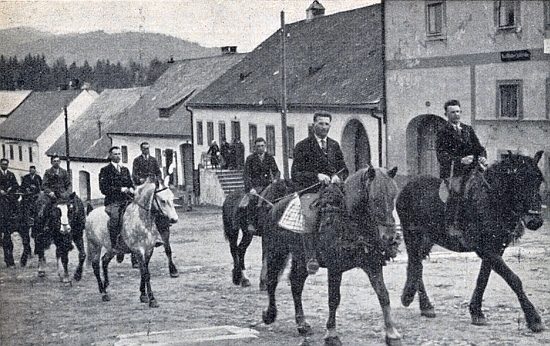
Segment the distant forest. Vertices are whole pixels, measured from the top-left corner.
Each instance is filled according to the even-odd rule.
[[[0,55],[0,90],[25,90],[42,91],[79,88],[87,83],[91,89],[101,92],[106,89],[128,88],[152,85],[169,67],[169,62],[162,62],[156,58],[151,61],[147,67],[131,61],[128,66],[124,66],[119,62],[113,63],[108,60],[98,60],[93,67],[86,60],[82,66],[77,66],[75,62],[68,66],[63,58],[57,59],[52,66],[47,65],[45,55],[34,55],[28,54],[22,61],[15,57],[6,58]]]

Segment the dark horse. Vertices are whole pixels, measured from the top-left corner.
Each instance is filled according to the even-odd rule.
[[[139,265],[141,275],[140,288],[140,301],[154,308],[159,306],[153,294],[150,283],[149,262],[154,250],[158,232],[155,220],[157,214],[163,215],[173,223],[177,222],[178,218],[173,202],[174,196],[170,189],[160,184],[158,188],[155,183],[148,179],[145,183],[137,187],[132,201],[127,207],[122,217],[122,223],[121,236],[127,248],[127,252],[135,255]],[[111,301],[107,291],[109,284],[108,265],[116,253],[112,247],[107,226],[109,219],[104,206],[93,210],[88,216],[86,223],[86,233],[88,241],[88,252],[91,259],[93,269],[103,301]],[[100,274],[100,258],[102,263],[103,273],[103,280]],[[107,250],[101,258],[102,248]]]
[[[252,241],[254,234],[248,231],[246,208],[239,207],[240,202],[245,194],[243,191],[231,193],[224,201],[222,208],[222,214],[225,239],[229,242],[231,254],[233,259],[232,279],[234,284],[244,287],[248,287],[252,284],[246,275],[245,256],[248,248]],[[258,211],[258,219],[261,220],[270,208],[273,202],[291,192],[291,183],[281,179],[271,184],[262,191]],[[260,289],[265,290],[266,281],[265,266],[262,264],[262,272],[260,278]],[[259,228],[258,236],[261,236],[261,229]],[[239,243],[239,235],[242,234],[242,236]]]
[[[38,276],[45,276],[45,251],[51,246],[52,240],[56,247],[56,257],[59,270],[59,260],[62,263],[63,273],[59,272],[60,279],[64,282],[70,281],[68,271],[69,253],[73,248],[73,241],[79,252],[79,262],[74,274],[73,279],[78,281],[82,278],[83,265],[86,258],[83,237],[86,219],[86,209],[81,199],[73,192],[66,201],[61,201],[53,199],[42,192],[38,196],[35,203],[36,211],[36,218],[32,227],[32,233],[35,240],[35,252],[38,256],[39,263]]]
[[[464,215],[465,220],[464,241],[448,235],[444,223],[444,213],[445,207],[438,194],[441,180],[433,177],[421,177],[406,184],[398,198],[396,206],[403,229],[408,256],[407,279],[401,299],[404,306],[409,306],[418,291],[421,314],[427,317],[435,317],[435,312],[426,292],[422,276],[422,261],[429,253],[433,245],[437,244],[455,252],[475,252],[482,260],[475,288],[469,307],[473,325],[483,325],[487,323],[481,309],[483,296],[492,269],[503,278],[516,294],[525,315],[528,327],[535,332],[541,332],[545,327],[539,315],[525,293],[520,279],[504,262],[502,255],[508,245],[523,234],[523,224],[532,231],[542,227],[540,187],[544,177],[537,166],[543,152],[539,151],[533,158],[526,156],[511,154],[500,162],[489,167],[485,173],[478,173],[470,179],[466,190],[468,195]]]
[[[386,343],[394,345],[401,345],[401,336],[395,327],[391,317],[389,294],[384,283],[382,267],[388,259],[396,255],[398,243],[396,239],[395,221],[392,214],[398,189],[393,179],[398,168],[388,170],[369,167],[358,171],[349,177],[344,184],[344,195],[336,185],[329,185],[322,190],[317,204],[321,208],[320,227],[317,236],[317,258],[321,266],[328,269],[329,315],[326,326],[325,345],[341,345],[336,329],[336,311],[340,302],[340,288],[343,272],[359,267],[365,271],[378,297],[383,312],[386,331]],[[276,203],[271,212],[264,231],[263,241],[267,256],[267,268],[269,305],[262,318],[267,325],[276,321],[277,310],[275,296],[279,273],[288,254],[292,253],[292,265],[289,277],[294,302],[296,322],[300,335],[305,336],[313,332],[306,321],[302,306],[302,292],[307,275],[306,260],[302,235],[279,227],[278,223],[291,197]]]
[[[4,196],[0,196],[0,242],[2,243],[4,254],[4,260],[8,268],[9,267],[14,267],[15,263],[13,253],[13,248],[14,246],[11,237],[12,233],[17,232],[21,236],[23,247],[23,251],[20,260],[21,267],[24,267],[27,263],[28,258],[32,255],[30,243],[29,226],[24,211],[25,205],[17,200],[18,195],[6,195]]]

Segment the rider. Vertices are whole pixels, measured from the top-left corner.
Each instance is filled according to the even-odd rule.
[[[22,199],[24,209],[26,216],[26,221],[34,220],[35,216],[33,214],[34,210],[33,206],[40,191],[42,186],[42,178],[36,172],[36,168],[33,164],[29,168],[29,174],[23,176],[21,185]]]
[[[437,158],[440,164],[440,178],[444,180],[450,191],[449,199],[446,204],[446,224],[451,235],[463,236],[459,229],[459,220],[464,199],[464,188],[468,177],[475,167],[473,164],[476,160],[483,166],[487,165],[485,148],[481,144],[472,127],[460,122],[462,112],[459,100],[449,100],[444,105],[445,114],[449,121],[438,131],[436,140],[437,154]]]
[[[338,142],[327,136],[330,129],[332,116],[329,112],[316,112],[313,117],[313,132],[310,136],[296,144],[294,151],[294,158],[291,170],[292,179],[299,191],[310,193],[314,193],[318,192],[321,186],[331,183],[339,183],[347,178],[348,172],[341,149]],[[307,268],[309,273],[313,274],[317,272],[319,265],[315,256],[315,247],[314,245],[316,229],[308,229],[304,236],[307,245],[308,257]]]
[[[13,259],[13,245],[11,238],[9,227],[9,220],[15,211],[14,208],[17,202],[18,197],[15,194],[19,187],[17,180],[13,172],[8,170],[9,160],[3,157],[0,161],[0,239],[2,243],[4,255],[4,260],[8,268],[16,268]]]
[[[121,215],[124,208],[133,195],[134,189],[129,170],[120,164],[121,158],[121,151],[118,146],[114,146],[109,149],[109,155],[110,163],[101,169],[99,175],[99,184],[100,190],[105,197],[104,201],[105,211],[109,216],[108,228],[111,242],[111,246],[114,251],[118,253],[124,253],[117,239],[121,230]]]
[[[248,191],[250,199],[247,208],[247,212],[248,230],[252,232],[256,231],[257,222],[256,207],[258,200],[257,195],[261,193],[271,182],[278,180],[280,176],[280,172],[273,156],[266,152],[266,142],[263,138],[259,137],[255,141],[255,152],[247,157],[245,164],[243,176],[245,188],[245,191]]]
[[[68,172],[64,169],[60,167],[60,157],[57,155],[53,155],[51,158],[52,167],[46,170],[42,184],[42,188],[45,194],[50,197],[53,201],[62,200],[67,200],[69,197],[69,195],[72,191],[72,184]]]

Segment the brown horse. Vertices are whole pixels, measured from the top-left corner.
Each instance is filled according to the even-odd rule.
[[[399,196],[396,205],[402,226],[408,255],[407,279],[401,299],[404,306],[409,306],[418,291],[421,315],[431,318],[435,317],[435,312],[426,292],[422,276],[422,261],[429,253],[435,243],[455,252],[474,252],[483,260],[469,308],[473,325],[483,325],[487,323],[481,309],[483,296],[491,271],[494,271],[504,279],[516,294],[526,317],[528,327],[536,333],[546,329],[539,315],[525,293],[520,279],[504,262],[502,255],[509,244],[523,234],[523,224],[532,231],[542,227],[540,187],[544,177],[537,165],[543,152],[539,151],[533,158],[526,156],[511,154],[500,162],[489,167],[485,173],[479,173],[470,180],[464,215],[464,241],[448,234],[445,228],[445,207],[438,194],[441,179],[431,177],[421,177],[406,184]]]
[[[401,345],[401,336],[395,327],[391,317],[389,294],[384,283],[382,267],[388,259],[395,256],[398,244],[396,240],[395,221],[392,214],[398,189],[394,179],[397,169],[388,170],[370,167],[357,171],[344,182],[344,195],[336,185],[328,185],[320,194],[318,204],[321,209],[320,221],[321,225],[317,235],[317,256],[320,266],[328,269],[329,315],[326,326],[325,345],[341,345],[336,329],[336,311],[340,302],[340,287],[343,273],[354,268],[361,268],[367,274],[381,304],[386,330],[386,343],[393,345]],[[263,313],[263,319],[266,324],[271,324],[276,320],[277,314],[275,295],[279,274],[284,265],[288,254],[292,254],[292,265],[289,278],[294,302],[296,323],[301,336],[312,334],[312,329],[306,321],[302,305],[302,292],[307,275],[306,258],[302,235],[279,227],[278,222],[292,196],[275,204],[269,215],[264,231],[263,242],[267,258],[267,266],[269,306]]]
[[[138,262],[141,274],[140,290],[141,294],[140,301],[144,303],[148,302],[150,307],[158,307],[158,303],[154,297],[150,283],[149,262],[153,252],[158,232],[155,220],[157,214],[161,214],[169,219],[171,223],[177,222],[178,218],[173,202],[174,196],[170,189],[161,185],[158,190],[155,183],[148,180],[137,188],[133,200],[128,206],[123,214],[121,235],[127,247],[127,252],[134,254]],[[111,300],[106,290],[109,285],[108,270],[109,263],[116,254],[112,247],[107,226],[109,218],[103,206],[92,211],[88,216],[86,223],[86,233],[88,241],[88,253],[92,261],[92,267],[98,283],[98,287],[104,301]],[[102,248],[107,249],[102,258],[102,262],[104,281],[100,277],[99,262]]]

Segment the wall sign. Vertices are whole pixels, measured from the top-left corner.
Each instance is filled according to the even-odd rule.
[[[529,50],[517,50],[513,51],[508,51],[500,52],[501,61],[505,62],[516,61],[523,61],[530,60],[531,54]]]

